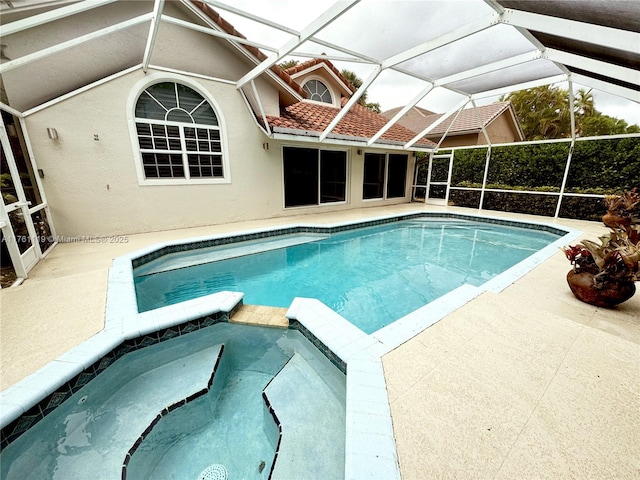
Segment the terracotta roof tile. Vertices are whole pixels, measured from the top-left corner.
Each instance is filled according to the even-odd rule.
[[[280,117],[268,116],[269,125],[273,128],[277,127],[316,132],[322,132],[337,115],[340,109],[328,105],[324,105],[308,102],[299,102],[286,108]],[[374,135],[388,122],[386,118],[356,103],[336,126],[331,133],[351,137],[370,138]],[[416,137],[414,132],[400,125],[396,124],[383,134],[381,139],[390,141],[406,143]],[[423,138],[418,143],[424,146],[436,146],[433,142]]]

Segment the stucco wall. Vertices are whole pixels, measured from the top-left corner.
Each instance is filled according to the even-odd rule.
[[[263,136],[255,126],[238,91],[231,85],[201,80],[197,83],[207,90],[217,102],[224,117],[229,150],[231,183],[222,185],[150,186],[139,185],[127,116],[127,101],[133,85],[144,76],[140,71],[115,80],[27,117],[27,125],[38,167],[45,171],[44,186],[58,233],[65,235],[90,235],[140,232],[233,221],[245,218],[255,218],[272,214],[274,205],[280,206],[279,197],[274,190],[252,179],[272,178],[279,167],[264,157],[262,148]],[[57,128],[59,140],[49,140],[46,134],[46,127]],[[252,195],[237,195],[239,191],[252,192]]]
[[[403,202],[408,201],[409,187],[405,199],[362,201],[363,156],[348,147],[349,169],[349,200],[346,204],[288,209],[284,209],[283,202],[281,142],[270,140],[259,130],[234,85],[200,79],[190,81],[209,92],[219,106],[227,138],[231,183],[212,185],[140,185],[137,178],[134,151],[127,116],[127,102],[135,85],[145,77],[142,71],[137,71],[94,88],[60,102],[27,117],[26,122],[37,165],[44,173],[43,184],[58,234],[67,236],[120,234],[180,228],[245,220]],[[53,141],[47,137],[46,127],[57,128],[59,138]],[[407,185],[413,172],[410,164]],[[262,149],[265,142],[269,142],[269,150]]]
[[[509,115],[509,112],[505,112],[494,120],[487,128],[488,133],[492,143],[508,143],[515,142],[520,140]]]
[[[463,146],[481,144],[485,144],[486,142],[484,136],[480,133],[470,133],[472,134],[449,136],[447,136],[442,143],[440,148]],[[433,138],[429,138],[436,143],[440,139]]]

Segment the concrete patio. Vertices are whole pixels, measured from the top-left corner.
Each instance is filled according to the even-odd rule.
[[[519,478],[631,479],[640,477],[640,308],[640,294],[614,309],[603,309],[581,303],[572,296],[564,277],[570,266],[561,251],[500,293],[484,293],[385,356],[383,362],[402,478],[514,479]],[[99,331],[103,327],[108,270],[114,257],[160,242],[299,222],[323,224],[419,210],[479,213],[466,209],[405,204],[396,206],[247,222],[127,236],[127,243],[66,243],[57,245],[21,286],[1,290],[0,357],[0,389],[4,390]],[[487,215],[555,223],[581,230],[586,238],[595,238],[606,231],[600,223],[486,212]]]

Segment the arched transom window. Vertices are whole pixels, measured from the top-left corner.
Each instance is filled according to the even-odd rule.
[[[135,104],[135,119],[136,129],[145,179],[184,179],[225,178],[220,126],[214,109],[203,96],[191,88],[182,84],[173,82],[164,82],[149,86],[142,93]]]
[[[308,94],[308,99],[315,101],[326,103],[332,103],[332,97],[330,92],[324,83],[318,80],[309,80],[304,84],[303,88]]]

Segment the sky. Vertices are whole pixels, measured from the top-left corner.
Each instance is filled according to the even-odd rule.
[[[441,35],[463,25],[467,25],[494,12],[483,0],[364,0],[340,16],[338,20],[317,35],[321,39],[381,60]],[[504,25],[497,25],[455,43],[399,65],[406,70],[415,71],[429,78],[438,78],[534,50],[532,44],[514,29]],[[334,5],[334,0],[316,0],[302,3],[296,0],[221,0],[226,4],[296,30],[301,31]],[[421,80],[387,69],[380,74],[367,91],[367,101],[380,103],[383,111],[409,103],[427,84]],[[246,19],[220,9],[220,14],[249,39],[281,49],[293,36]],[[623,119],[630,124],[640,124],[640,105],[627,99],[593,89],[595,108],[604,114]],[[520,64],[491,77],[495,83],[506,79],[523,81],[543,72],[545,77],[560,73],[550,62],[536,60],[524,64]],[[435,88],[417,105],[435,112],[443,113],[456,106],[464,97],[442,88]],[[371,64],[331,60],[337,68],[351,70],[364,80],[370,75],[374,68]],[[326,46],[307,42],[295,50],[311,54],[325,53],[332,56],[343,57],[347,56]],[[498,97],[494,96],[476,102],[481,105],[497,101]],[[585,87],[588,91],[590,86],[574,85],[574,91]],[[567,89],[569,83],[563,82],[559,87]],[[309,58],[293,57],[302,62]]]

